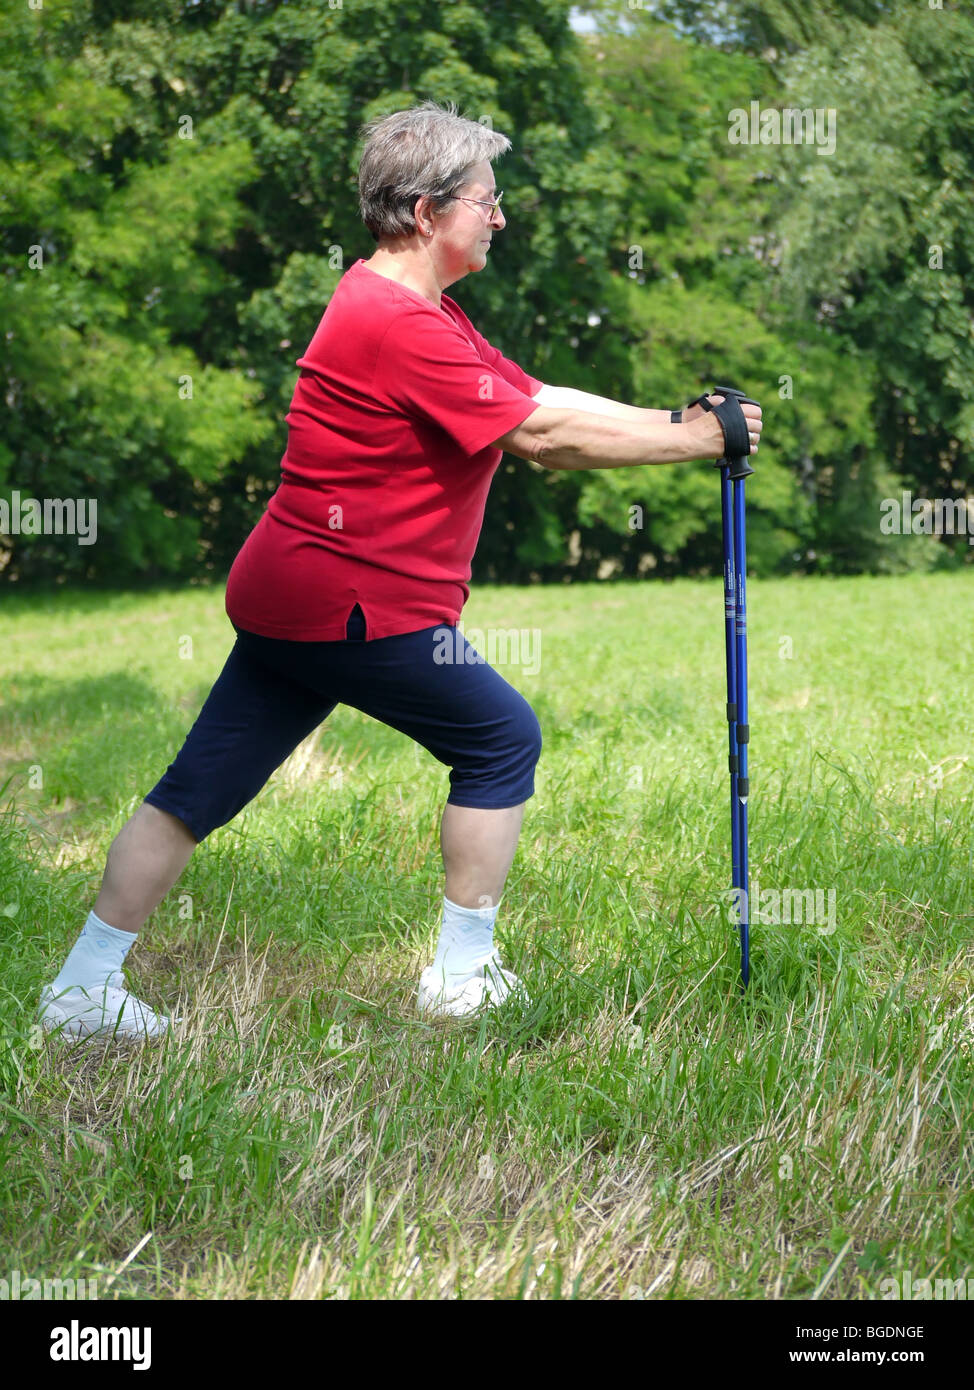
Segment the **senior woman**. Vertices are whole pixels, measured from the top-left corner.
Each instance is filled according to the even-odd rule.
[[[378,247],[343,274],[303,358],[290,409],[280,484],[234,562],[227,584],[226,611],[236,634],[234,646],[179,754],[111,844],[99,896],[58,977],[41,992],[41,1021],[73,1035],[161,1036],[171,1022],[126,990],[121,967],[139,929],[178,879],[196,846],[254,799],[273,771],[342,702],[408,735],[452,771],[440,832],[445,876],[442,918],[435,959],[422,973],[416,1005],[427,1016],[464,1016],[502,1003],[523,987],[499,959],[492,932],[542,745],[539,724],[529,705],[455,630],[464,604],[490,482],[504,451],[553,469],[602,468],[719,458],[724,438],[717,415],[698,404],[682,412],[636,408],[576,390],[550,387],[524,371],[481,335],[445,289],[486,266],[493,237],[507,226],[490,162],[511,148],[508,138],[431,101],[365,126],[359,178],[361,216]],[[755,452],[762,428],[760,407],[745,406]],[[443,663],[443,646],[465,659]]]

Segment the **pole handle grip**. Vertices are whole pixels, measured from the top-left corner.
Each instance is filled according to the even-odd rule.
[[[714,463],[717,468],[729,468],[728,476],[732,479],[742,479],[756,471],[749,463],[750,441],[746,418],[741,408],[742,403],[758,404],[743,392],[724,386],[715,386],[712,393],[726,397],[723,401],[711,407],[720,420],[725,435],[725,454]]]

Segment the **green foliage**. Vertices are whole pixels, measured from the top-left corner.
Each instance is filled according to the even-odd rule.
[[[68,61],[54,52],[63,30],[46,31],[47,9],[29,17],[38,28],[37,46],[0,117],[0,178],[11,193],[0,246],[5,273],[0,285],[0,314],[6,327],[0,350],[8,403],[0,481],[6,495],[95,499],[102,545],[66,546],[54,536],[4,536],[5,559],[14,577],[131,577],[142,573],[189,574],[199,562],[201,526],[215,485],[235,456],[267,435],[271,424],[252,408],[261,390],[237,368],[223,369],[195,350],[209,310],[232,282],[218,259],[247,213],[238,196],[251,174],[251,156],[243,142],[195,149],[172,133],[162,163],[136,163],[114,178],[105,167],[115,143],[128,137],[135,99],[122,91],[101,86],[80,57]],[[3,46],[5,74],[11,72],[11,48],[26,37],[23,15],[6,14]]]
[[[49,0],[38,11],[7,0],[0,11],[0,184],[0,357],[7,409],[0,453],[0,496],[95,497],[102,545],[67,547],[59,537],[0,536],[0,570],[6,577],[107,580],[224,574],[278,480],[296,364],[345,268],[374,249],[358,215],[356,175],[364,121],[432,96],[510,135],[514,146],[498,165],[509,223],[487,270],[452,289],[484,335],[541,380],[657,408],[678,405],[718,382],[745,388],[765,405],[767,428],[751,499],[750,558],[760,573],[793,566],[841,571],[899,568],[907,551],[877,531],[878,503],[906,486],[923,496],[961,495],[970,484],[974,421],[974,343],[971,338],[974,25],[967,11],[837,0],[811,10],[786,0],[588,4],[599,32],[572,33],[569,0],[528,0],[516,8],[381,0],[182,4],[180,0]],[[506,460],[493,484],[473,577],[514,580],[715,569],[720,563],[714,479],[702,466],[554,475]],[[835,108],[838,137],[834,155],[794,146],[730,144],[727,113],[755,99],[764,107]],[[972,559],[964,541],[924,548],[925,562]]]
[[[888,471],[926,497],[963,496],[974,481],[971,459],[974,440],[974,339],[972,335],[974,247],[974,123],[968,98],[974,71],[974,27],[969,13],[922,11],[900,3],[882,25],[850,21],[786,65],[786,88],[791,104],[836,107],[838,136],[834,155],[823,159],[804,149],[781,173],[782,291],[796,311],[827,322],[834,339],[874,363],[876,449],[861,459],[863,477]],[[836,564],[874,564],[877,557],[861,547],[851,550],[835,526],[825,540]]]

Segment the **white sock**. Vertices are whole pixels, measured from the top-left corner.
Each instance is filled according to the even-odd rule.
[[[126,955],[138,935],[109,926],[91,911],[84,927],[53,984],[53,989],[57,993],[73,987],[80,987],[90,991],[103,989],[113,971],[120,971]]]
[[[498,908],[463,908],[444,896],[444,908],[438,947],[433,963],[434,971],[454,980],[469,979],[493,949],[493,931]]]

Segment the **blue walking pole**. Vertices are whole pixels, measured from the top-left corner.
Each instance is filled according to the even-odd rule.
[[[735,557],[733,486],[727,466],[721,469],[721,508],[722,512],[726,679],[727,693],[726,716],[728,724],[728,764],[730,775],[730,810],[732,865],[732,885],[736,890],[741,886],[740,827],[738,808],[737,680],[736,616],[737,612],[737,585]]]
[[[737,770],[736,777],[737,809],[737,835],[739,846],[739,873],[738,884],[741,890],[742,911],[740,925],[742,986],[746,989],[749,979],[749,927],[750,921],[748,855],[748,749],[749,735],[748,712],[746,619],[746,595],[745,478],[753,471],[745,458],[736,461],[744,466],[742,471],[736,474],[729,468],[733,489],[734,519],[734,550],[737,586],[735,621]]]
[[[725,454],[715,464],[721,471],[721,493],[725,626],[725,656],[727,685],[728,757],[730,783],[732,887],[738,910],[742,987],[746,989],[749,981],[749,913],[748,832],[747,806],[749,791],[747,752],[749,739],[747,679],[745,478],[754,472],[748,461],[750,443],[746,418],[740,408],[741,402],[756,403],[737,389],[717,386],[712,393],[726,398],[715,407],[702,395],[694,403],[718,414],[725,436]]]

